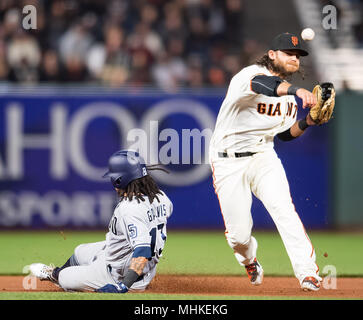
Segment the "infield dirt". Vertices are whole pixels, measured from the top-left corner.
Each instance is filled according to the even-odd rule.
[[[334,283],[327,283],[324,289],[324,282],[320,291],[316,292],[306,292],[302,291],[296,278],[288,277],[265,277],[262,286],[251,286],[247,277],[227,276],[209,276],[157,275],[145,293],[174,294],[213,295],[227,296],[235,295],[238,296],[274,296],[278,297],[291,296],[310,296],[347,299],[354,298],[363,299],[363,278],[336,278],[336,289],[326,287]],[[64,291],[50,282],[37,280],[34,289],[25,289],[23,284],[24,280],[24,276],[0,276],[0,292],[28,291],[49,292]]]

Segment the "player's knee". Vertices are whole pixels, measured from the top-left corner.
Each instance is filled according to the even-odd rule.
[[[239,248],[248,247],[249,244],[251,239],[251,234],[245,235],[236,235],[238,234],[231,235],[230,233],[227,237],[227,240],[231,248],[238,251]]]
[[[82,254],[83,250],[84,251],[85,246],[84,244],[80,244],[74,249],[74,253],[73,256],[76,262],[78,263],[75,265],[81,265],[86,264],[87,261],[83,261],[86,259],[82,258],[86,255]]]
[[[84,244],[81,244],[77,246],[74,250],[74,255],[78,256],[76,255],[78,255],[80,250],[82,250],[82,247],[84,247]]]
[[[72,290],[73,282],[67,275],[68,271],[65,269],[61,271],[60,272],[58,276],[58,282],[61,288],[65,290]]]
[[[58,278],[58,283],[63,290],[68,291],[81,291],[83,290],[82,283],[79,278],[79,274],[77,274],[74,269],[79,267],[70,267],[64,269],[60,271]]]

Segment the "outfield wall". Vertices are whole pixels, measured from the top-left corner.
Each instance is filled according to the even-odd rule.
[[[332,140],[334,143],[334,148],[332,158],[334,159],[332,175],[334,178],[331,195],[332,199],[332,216],[337,226],[348,227],[363,226],[363,126],[362,122],[363,116],[363,94],[351,92],[345,92],[338,96],[334,122],[332,122],[333,131]]]
[[[58,88],[22,90],[3,94],[0,100],[0,227],[17,228],[75,227],[88,228],[103,228],[108,224],[116,199],[110,184],[101,178],[106,169],[108,157],[116,150],[127,147],[141,146],[148,163],[163,162],[172,173],[156,175],[158,181],[174,202],[174,213],[170,221],[170,228],[191,228],[224,229],[217,198],[213,190],[211,172],[205,155],[218,111],[224,95],[224,91],[201,91],[170,94],[147,90],[136,90],[124,92],[98,89]],[[332,126],[328,125],[310,129],[298,140],[283,143],[276,139],[276,149],[285,167],[296,209],[307,228],[328,228],[334,225],[331,205],[332,163],[332,148],[331,144]],[[255,228],[274,228],[274,224],[261,203],[255,199],[252,208]],[[306,111],[298,112],[298,117],[302,117]]]

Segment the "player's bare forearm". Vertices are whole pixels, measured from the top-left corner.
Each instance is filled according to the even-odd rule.
[[[143,273],[143,270],[148,260],[146,257],[140,256],[139,257],[135,257],[131,259],[131,263],[129,268],[126,273],[122,281],[123,284],[129,289],[138,279]]]
[[[299,97],[302,101],[302,106],[303,108],[310,107],[314,106],[317,102],[315,95],[311,92],[303,88],[294,87],[289,83],[285,81],[280,84],[277,88],[276,92],[278,96],[282,96],[292,94],[294,94]],[[291,89],[294,88],[294,90]]]
[[[290,132],[293,137],[298,137],[302,135],[305,131],[306,130],[302,130],[299,126],[299,121],[302,121],[300,120],[299,120],[294,123],[294,125],[290,128]],[[316,124],[315,123],[311,118],[309,114],[308,114],[306,118],[306,122],[308,126],[312,126]]]
[[[139,275],[142,275],[144,267],[145,267],[148,260],[146,257],[139,256],[141,257],[132,258],[131,263],[129,269],[133,270],[134,271]]]
[[[286,82],[282,82],[277,88],[276,92],[278,96],[283,96],[288,94],[288,89],[291,85],[290,83],[285,81]]]

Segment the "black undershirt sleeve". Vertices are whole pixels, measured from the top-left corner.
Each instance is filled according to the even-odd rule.
[[[283,81],[282,79],[276,76],[258,75],[251,80],[251,89],[256,93],[265,95],[270,96],[278,97],[277,92],[277,88]],[[278,138],[283,141],[290,141],[296,138],[297,137],[292,136],[291,133],[290,128],[285,131],[277,135]]]
[[[258,75],[251,80],[251,89],[256,93],[265,95],[269,96],[278,97],[277,92],[277,88],[283,81],[282,79],[276,76]]]
[[[298,138],[291,135],[291,133],[290,128],[285,131],[278,134],[277,135],[278,138],[283,141],[290,141],[296,138]],[[298,126],[300,130],[304,131],[311,126],[307,124],[307,118],[303,118],[303,119],[298,120]]]
[[[290,141],[296,138],[298,138],[291,135],[291,133],[290,128],[285,131],[278,134],[277,135],[278,138],[283,141]]]

